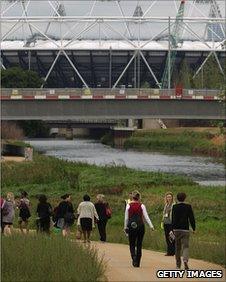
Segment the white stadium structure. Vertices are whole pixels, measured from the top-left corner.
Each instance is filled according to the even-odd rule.
[[[144,83],[148,83],[151,87],[172,87],[170,80],[173,68],[179,68],[181,62],[185,59],[196,75],[206,63],[211,54],[213,54],[220,69],[223,73],[223,64],[226,58],[225,29],[225,0],[148,0],[144,1],[126,0],[117,1],[109,0],[94,0],[90,1],[82,0],[1,0],[1,67],[6,69],[13,66],[19,66],[25,69],[36,70],[45,81],[44,87],[93,87],[114,88],[123,86],[134,88],[140,88]]]

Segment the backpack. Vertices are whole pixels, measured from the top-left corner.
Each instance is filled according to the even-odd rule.
[[[20,209],[19,216],[23,219],[29,219],[27,218],[31,217],[30,211],[28,206],[27,205],[27,204],[22,201],[21,202],[19,206],[19,211]]]
[[[129,230],[136,230],[140,228],[144,223],[143,218],[143,212],[141,207],[141,203],[130,203],[129,213],[129,217],[128,226]]]

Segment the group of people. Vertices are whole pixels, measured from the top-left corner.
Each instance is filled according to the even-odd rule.
[[[180,269],[182,265],[181,256],[183,257],[184,269],[189,270],[188,262],[189,256],[189,239],[190,233],[189,229],[190,225],[194,233],[195,232],[196,226],[194,215],[191,205],[184,202],[186,198],[186,194],[182,192],[177,194],[177,203],[174,202],[173,192],[167,192],[165,196],[165,205],[163,211],[161,226],[164,230],[167,248],[166,256],[175,256],[177,269]],[[128,235],[129,241],[130,252],[132,260],[132,265],[135,267],[140,267],[140,263],[142,254],[142,244],[145,231],[144,220],[148,224],[151,230],[155,229],[148,215],[145,205],[141,201],[141,195],[137,190],[132,193],[130,193],[130,198],[126,202],[124,226],[125,233]]]
[[[91,232],[96,223],[97,225],[100,236],[100,240],[105,243],[106,239],[106,227],[108,219],[110,219],[112,211],[109,205],[105,200],[105,196],[102,194],[97,194],[97,200],[95,204],[92,203],[89,195],[84,195],[83,200],[79,205],[76,213],[73,206],[70,194],[66,194],[61,197],[60,203],[53,209],[51,205],[47,200],[46,195],[40,195],[36,210],[37,219],[36,220],[37,232],[45,233],[49,235],[50,233],[51,221],[54,227],[54,230],[62,231],[62,235],[65,236],[69,235],[71,227],[77,218],[78,231],[77,232],[77,238],[80,239],[82,234],[85,243],[90,241]],[[19,227],[22,233],[28,233],[29,231],[28,225],[31,214],[31,207],[27,192],[23,191],[19,199],[14,197],[12,192],[7,193],[6,198],[7,199],[1,198],[1,231],[6,235],[11,235],[11,231],[15,216],[15,210],[19,209],[19,219],[18,221]]]
[[[77,218],[77,239],[81,239],[83,234],[83,243],[90,243],[90,237],[92,229],[97,224],[101,242],[106,242],[106,226],[108,221],[112,215],[112,211],[103,194],[98,194],[95,204],[91,202],[90,195],[83,195],[83,201],[78,205],[77,212],[75,212],[70,195],[66,194],[61,197],[60,203],[53,209],[45,195],[40,195],[36,210],[37,216],[36,225],[37,223],[37,232],[45,233],[49,235],[50,231],[51,222],[53,222],[54,229],[62,232],[63,237],[69,235],[71,227]],[[182,264],[181,257],[182,255],[185,269],[189,269],[188,263],[189,235],[190,224],[194,233],[195,231],[195,219],[191,205],[185,203],[186,193],[177,193],[177,203],[174,202],[173,193],[167,192],[165,196],[165,205],[163,211],[161,226],[164,230],[167,249],[166,256],[175,256],[176,260],[176,266],[179,270]],[[142,202],[140,193],[137,191],[129,193],[129,198],[125,204],[124,230],[128,238],[133,267],[140,267],[142,252],[142,244],[145,232],[145,221],[153,232],[154,228],[145,206]],[[31,215],[30,209],[31,207],[27,192],[22,191],[20,198],[15,199],[13,193],[9,192],[5,199],[1,197],[1,231],[6,235],[10,235],[15,215],[15,209],[19,209],[19,227],[22,233],[28,233],[28,222]]]

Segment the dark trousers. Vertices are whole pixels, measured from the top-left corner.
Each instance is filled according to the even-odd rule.
[[[103,219],[105,220],[99,220],[98,223],[97,223],[100,236],[100,240],[104,242],[106,241],[106,229],[107,219]]]
[[[50,234],[50,218],[40,218],[37,223],[37,230],[38,232]]]
[[[129,229],[129,234],[128,232],[129,239],[130,251],[133,262],[134,260],[139,267],[140,263],[140,262],[142,254],[142,246],[143,238],[145,233],[145,229],[143,224],[142,226],[136,229]]]
[[[170,224],[164,224],[165,237],[167,246],[167,254],[170,255],[174,255],[175,253],[175,244],[174,240],[172,243],[169,239],[169,234],[171,230],[172,232],[172,225]]]
[[[189,231],[174,231],[175,237],[175,243],[176,251],[175,255],[176,259],[176,264],[179,268],[181,265],[181,256],[183,257],[183,261],[186,262],[188,262],[189,256],[189,235],[190,237]]]

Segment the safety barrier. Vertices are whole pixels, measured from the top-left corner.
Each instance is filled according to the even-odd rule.
[[[18,99],[27,100],[56,100],[73,99],[71,100],[80,99],[145,99],[185,99],[208,100],[218,100],[221,94],[221,90],[195,89],[183,89],[179,95],[175,89],[138,89],[118,88],[114,89],[102,88],[87,88],[79,89],[75,88],[61,89],[62,88],[55,89],[51,89],[19,88],[17,89],[5,88],[1,90],[1,100],[8,100],[10,99],[14,100]]]

